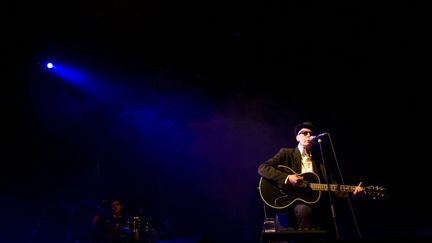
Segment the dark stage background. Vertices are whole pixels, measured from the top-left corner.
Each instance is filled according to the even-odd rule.
[[[426,198],[427,166],[425,139],[429,124],[425,122],[427,89],[421,86],[423,47],[418,29],[418,9],[414,3],[372,2],[232,1],[110,1],[69,1],[61,3],[52,1],[8,2],[6,26],[2,33],[4,70],[1,85],[1,106],[2,114],[0,198],[2,213],[0,242],[85,242],[93,214],[110,199],[122,198],[130,215],[142,215],[162,225],[166,239],[193,242],[205,239],[211,242],[258,242],[263,216],[263,206],[258,193],[258,165],[276,153],[280,147],[296,145],[291,127],[305,120],[311,120],[330,134],[346,184],[382,185],[388,189],[389,198],[383,201],[363,200],[352,202],[363,239],[427,239],[431,238],[430,205]],[[336,204],[342,239],[358,239],[347,201]],[[43,66],[50,59],[59,67],[49,71]],[[335,163],[332,154],[327,153],[329,163]],[[324,140],[323,146],[330,149],[330,141]]]

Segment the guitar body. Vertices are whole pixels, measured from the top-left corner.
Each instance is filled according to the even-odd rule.
[[[319,184],[320,180],[317,174],[310,172],[299,174],[304,177],[305,185],[299,188],[292,188],[284,190],[279,188],[278,186],[269,180],[261,177],[259,183],[259,192],[262,199],[267,205],[274,209],[281,210],[285,209],[291,205],[298,201],[310,204],[313,204],[319,201],[321,195],[321,191],[312,190],[308,185],[310,183],[315,183]],[[293,170],[285,166],[279,165],[279,169],[289,174],[296,174]]]

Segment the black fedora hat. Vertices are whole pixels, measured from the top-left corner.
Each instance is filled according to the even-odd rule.
[[[306,121],[302,123],[296,125],[294,129],[294,136],[297,136],[299,131],[304,128],[307,128],[313,131],[313,132],[317,133],[319,132],[319,128],[313,124],[313,123],[309,121]]]

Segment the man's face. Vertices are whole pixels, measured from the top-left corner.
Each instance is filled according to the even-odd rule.
[[[116,213],[120,213],[122,209],[122,206],[120,202],[119,201],[115,201],[111,204],[113,212]]]
[[[298,133],[296,137],[296,140],[304,147],[310,147],[312,144],[311,136],[314,135],[313,131],[307,128],[302,128]]]

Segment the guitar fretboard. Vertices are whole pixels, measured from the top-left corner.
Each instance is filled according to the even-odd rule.
[[[350,192],[354,191],[355,187],[356,186],[351,185],[347,185],[329,184],[331,185],[324,184],[310,183],[310,187],[312,190],[319,191],[328,191],[329,185],[331,191],[337,191]]]

